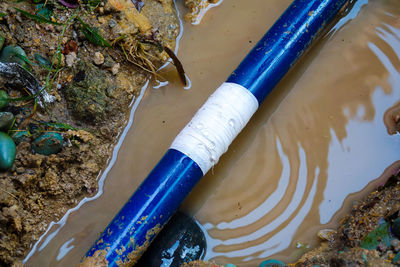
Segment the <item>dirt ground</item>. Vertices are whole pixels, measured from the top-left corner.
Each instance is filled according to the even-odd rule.
[[[35,76],[54,101],[44,102],[40,95],[30,97],[24,84],[15,84],[14,77],[0,76],[0,88],[17,101],[12,101],[1,111],[13,113],[15,120],[13,126],[7,131],[10,136],[23,132],[22,138],[18,139],[16,158],[11,168],[0,173],[0,266],[9,266],[22,260],[29,251],[30,246],[43,234],[51,221],[57,221],[83,198],[94,195],[98,188],[98,177],[110,158],[112,150],[122,129],[126,125],[129,113],[129,107],[146,81],[169,57],[164,48],[174,49],[180,28],[173,0],[149,0],[132,2],[123,0],[97,1],[79,1],[79,5],[73,6],[78,1],[0,1],[0,36],[4,37],[4,46],[19,46],[27,53],[15,59]],[[58,143],[59,151],[45,155],[34,149],[33,144],[37,138],[46,133],[58,133],[63,139]],[[35,105],[35,99],[39,100],[42,105]]]

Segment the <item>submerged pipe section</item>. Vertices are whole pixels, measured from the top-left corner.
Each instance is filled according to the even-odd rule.
[[[272,27],[256,45],[226,81],[210,97],[176,138],[164,156],[107,227],[87,253],[86,257],[95,257],[101,255],[107,260],[109,266],[130,266],[135,264],[157,234],[168,221],[178,208],[180,204],[198,182],[218,161],[219,157],[223,154],[234,139],[245,126],[259,106],[285,74],[309,46],[321,30],[331,23],[336,15],[349,0],[295,0]]]

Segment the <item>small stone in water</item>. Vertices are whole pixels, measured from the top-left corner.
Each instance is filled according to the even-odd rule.
[[[12,113],[8,112],[0,112],[0,130],[9,130],[9,129],[11,126],[14,119],[14,115]]]
[[[4,90],[0,90],[0,109],[1,109],[7,106],[8,105],[10,101],[8,95]]]
[[[58,153],[62,148],[63,144],[63,138],[59,133],[51,132],[46,132],[48,133],[44,133],[34,140],[32,144],[32,148],[36,153],[44,155],[49,155]]]
[[[6,134],[2,132],[0,132],[0,168],[1,170],[5,170],[9,169],[12,165],[15,159],[16,151],[16,147],[14,142],[11,137]]]
[[[272,259],[268,259],[270,260],[266,260],[261,263],[259,267],[282,267],[286,266],[286,264],[278,260]]]
[[[153,267],[157,267],[162,266],[166,267],[181,266],[183,263],[198,260],[204,255],[206,246],[205,238],[203,232],[193,219],[186,215],[178,211],[170,220],[155,239],[136,265],[134,266]]]

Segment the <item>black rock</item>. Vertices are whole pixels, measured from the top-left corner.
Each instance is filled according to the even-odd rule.
[[[204,234],[200,228],[192,218],[186,215],[181,212],[177,212],[170,220],[151,244],[147,251],[143,255],[135,267],[180,267],[183,263],[201,259],[204,255],[206,250],[206,242]]]

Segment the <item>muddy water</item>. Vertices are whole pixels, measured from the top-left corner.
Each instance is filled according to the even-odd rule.
[[[206,257],[221,263],[231,262],[244,266],[254,266],[264,258],[272,256],[284,260],[294,260],[303,249],[296,249],[297,241],[316,245],[315,233],[319,229],[333,227],[340,217],[351,205],[353,200],[365,194],[384,178],[378,179],[388,166],[398,164],[400,144],[398,135],[389,135],[383,121],[384,113],[400,99],[400,3],[396,0],[359,0],[348,15],[343,18],[283,80],[213,170],[208,173],[185,202],[182,209],[196,216],[206,232],[209,244]],[[179,55],[192,82],[190,91],[182,88],[172,68],[165,68],[161,74],[171,80],[168,85],[157,89],[151,87],[146,90],[136,113],[134,121],[119,152],[118,158],[105,181],[102,195],[95,200],[83,204],[78,210],[71,212],[66,220],[51,228],[36,246],[36,250],[27,262],[28,266],[73,266],[84,253],[164,153],[180,129],[186,124],[212,91],[221,83],[289,4],[290,0],[255,0],[251,1],[225,0],[219,7],[211,10],[199,26],[185,25]]]

